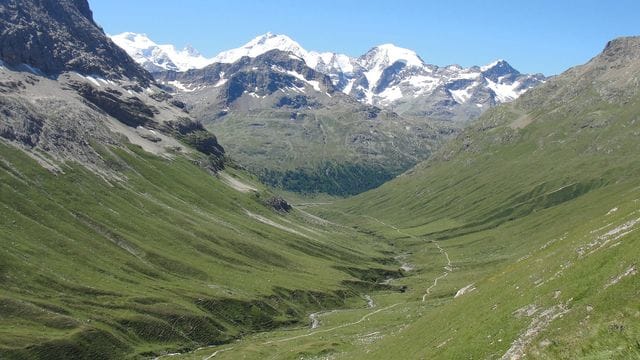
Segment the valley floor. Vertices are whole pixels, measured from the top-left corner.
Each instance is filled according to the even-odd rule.
[[[392,284],[406,287],[406,292],[377,291],[369,294],[371,301],[364,299],[345,309],[334,309],[312,314],[308,325],[281,329],[247,336],[230,344],[201,349],[170,358],[201,359],[381,359],[488,358],[493,359],[556,358],[626,359],[640,357],[638,343],[640,311],[638,297],[637,259],[638,254],[636,226],[640,223],[640,193],[638,189],[621,186],[617,189],[600,190],[575,200],[498,226],[461,235],[441,236],[443,230],[454,229],[460,225],[451,219],[415,226],[397,225],[389,220],[345,211],[331,204],[307,205],[304,210],[332,221],[372,230],[392,244],[406,271],[404,278],[389,280]]]

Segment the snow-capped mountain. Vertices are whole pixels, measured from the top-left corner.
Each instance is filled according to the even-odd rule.
[[[287,36],[268,33],[256,38],[239,48],[223,52],[214,58],[215,62],[232,63],[245,56],[254,58],[274,49],[291,53],[294,56],[303,59],[309,67],[328,76],[337,89],[367,104],[390,108],[400,113],[450,120],[463,120],[473,118],[479,115],[485,110],[497,104],[512,101],[530,88],[545,80],[542,74],[530,75],[521,74],[502,59],[485,66],[465,68],[455,65],[440,67],[428,64],[413,51],[390,44],[376,46],[362,56],[355,58],[340,53],[307,51],[298,43]]]
[[[275,49],[286,52],[290,52],[296,56],[304,59],[307,53],[299,44],[287,36],[285,35],[276,35],[271,33],[267,33],[253,39],[246,44],[239,48],[229,50],[222,52],[213,58],[213,62],[224,63],[233,63],[245,56],[252,58],[257,57],[267,52]]]
[[[157,45],[143,35],[126,33],[112,37],[117,44],[121,46],[137,61],[153,72],[163,69],[181,71],[190,68],[201,68],[211,63],[228,64],[236,63],[244,57],[255,58],[273,50],[289,53],[292,58],[301,59],[312,69],[328,76],[336,89],[366,104],[389,108],[398,113],[447,120],[466,120],[474,118],[490,107],[513,100],[532,87],[544,81],[543,74],[528,75],[520,73],[503,60],[498,60],[488,65],[465,68],[455,65],[441,67],[427,63],[412,50],[389,44],[376,46],[363,55],[356,58],[340,53],[307,51],[297,42],[287,36],[270,33],[258,36],[241,47],[223,52],[211,59],[207,59],[198,54],[192,54],[186,50],[179,52],[170,45]]]
[[[544,81],[543,74],[529,75],[520,73],[502,59],[482,67],[474,66],[467,69],[456,65],[441,67],[424,63],[414,52],[391,45],[385,45],[374,48],[356,60],[361,68],[349,76],[346,84],[337,84],[338,89],[365,103],[390,108],[401,114],[424,116],[446,120],[464,120],[477,117],[485,110],[497,104],[512,101],[532,87]]]
[[[346,55],[329,52],[320,53],[318,52],[305,50],[300,44],[285,35],[274,34],[269,32],[263,35],[258,36],[241,47],[225,51],[212,58],[213,62],[224,63],[233,63],[245,56],[255,58],[272,50],[278,50],[291,53],[295,56],[304,60],[309,67],[329,75],[337,75],[337,73],[351,73],[356,65],[354,59]]]
[[[177,50],[173,45],[160,45],[155,43],[145,34],[139,34],[130,32],[126,32],[116,35],[110,35],[110,37],[116,44],[127,52],[133,59],[144,67],[148,71],[153,73],[167,70],[178,71],[184,71],[196,68],[202,68],[214,62],[214,60],[205,57],[192,47],[188,46],[181,50]]]

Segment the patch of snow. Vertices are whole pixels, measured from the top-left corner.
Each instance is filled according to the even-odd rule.
[[[99,81],[94,77],[90,76],[85,76],[86,79],[90,81],[94,84],[99,87],[101,87],[101,85]]]
[[[225,84],[228,80],[229,79],[222,78],[213,86],[215,87],[219,87]]]
[[[481,76],[481,72],[475,72],[468,70],[464,70],[462,71],[457,73],[448,80],[470,80],[477,79]]]
[[[615,207],[611,209],[607,212],[606,216],[608,216],[616,212],[617,210],[618,212],[618,207]]]
[[[418,75],[416,76],[412,76],[404,81],[412,86],[420,88],[424,91],[431,91],[441,83],[441,79],[432,76]]]
[[[385,102],[390,103],[397,100],[402,98],[403,94],[399,86],[392,86],[394,87],[389,87],[382,92],[377,95],[384,101],[382,102]]]
[[[285,73],[294,77],[310,85],[317,91],[321,91],[319,84],[319,82],[315,80],[307,80],[303,75],[298,73],[294,71],[285,71]]]
[[[187,92],[191,92],[195,91],[195,89],[191,89],[186,86],[177,80],[173,80],[175,81],[169,81],[168,84],[182,91]]]
[[[502,103],[512,101],[522,94],[525,91],[516,91],[517,87],[521,84],[517,81],[512,84],[502,84],[494,82],[490,79],[486,79],[489,87],[496,95],[497,100]]]
[[[378,66],[364,73],[364,74],[367,79],[368,84],[370,89],[375,88],[385,68],[384,66]]]
[[[403,263],[400,268],[402,270],[406,272],[408,272],[414,270],[414,266],[408,263]],[[405,127],[408,128],[409,131],[410,127]]]
[[[402,61],[408,66],[422,67],[425,65],[422,59],[412,50],[396,46],[393,44],[388,43],[377,46],[370,51],[373,52],[373,63],[377,64],[386,64],[387,67],[398,61]]]
[[[375,303],[373,299],[368,295],[364,295],[364,297],[367,302],[367,307],[369,308],[373,308],[375,307]]]
[[[228,50],[220,53],[213,58],[213,62],[224,63],[232,63],[246,56],[254,58],[272,50],[276,49],[287,52],[291,52],[299,58],[305,58],[306,52],[299,44],[287,36],[285,35],[277,35],[270,32],[255,38],[246,44],[239,48]]]
[[[116,35],[110,35],[110,38],[120,47],[124,50],[137,62],[143,66],[150,63],[157,67],[167,70],[184,71],[191,69],[195,69],[202,68],[214,62],[213,59],[205,57],[192,47],[188,46],[181,50],[177,50],[173,44],[160,45],[151,40],[146,34],[139,34],[130,32],[126,32]]]
[[[342,92],[346,94],[349,94],[351,91],[354,84],[356,80],[357,79],[350,79],[347,83],[347,85],[343,88]]]
[[[354,70],[354,59],[346,55],[329,52],[320,53],[312,51],[303,56],[305,63],[310,67],[328,73],[334,73],[338,72],[345,73],[352,73]]]
[[[471,96],[471,95],[470,91],[472,87],[470,87],[466,89],[456,90],[449,90],[450,93],[456,102],[460,104],[464,104]]]
[[[489,70],[497,65],[502,62],[504,62],[504,60],[502,59],[498,59],[493,62],[487,65],[481,67],[480,69],[483,73],[484,72],[488,70]]]

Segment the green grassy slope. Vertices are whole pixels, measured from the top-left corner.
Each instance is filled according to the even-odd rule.
[[[215,354],[219,359],[301,359],[399,359],[520,358],[524,353],[529,358],[570,359],[581,358],[604,359],[631,359],[640,356],[637,340],[640,333],[638,299],[639,280],[637,276],[638,238],[636,227],[640,221],[640,188],[626,183],[595,190],[577,199],[539,211],[492,228],[436,241],[447,257],[432,242],[431,230],[392,228],[365,216],[341,214],[342,218],[374,230],[378,235],[392,239],[398,249],[408,254],[405,259],[415,267],[403,278],[391,283],[409,287],[405,293],[372,293],[376,306],[370,309],[344,310],[323,314],[318,329],[293,329],[273,331],[243,338],[240,342],[201,350],[180,358],[199,359]],[[470,284],[474,290],[455,298],[456,292]],[[448,256],[452,265],[446,269]]]
[[[381,185],[429,156],[445,137],[447,131],[454,132],[453,128],[414,119],[410,120],[384,113],[370,119],[355,109],[334,105],[328,109],[302,110],[296,119],[291,119],[290,113],[282,110],[267,109],[250,112],[231,113],[222,119],[207,123],[207,127],[220,138],[229,154],[241,164],[260,176],[262,181],[277,188],[302,193],[323,193],[342,196],[353,195]]]
[[[333,221],[347,223],[390,241],[398,255],[415,268],[392,284],[408,286],[405,293],[375,294],[376,308],[325,313],[320,328],[313,330],[277,331],[249,337],[235,345],[203,350],[186,358],[215,355],[222,359],[244,358],[417,359],[512,359],[529,358],[552,359],[628,359],[640,357],[640,279],[638,275],[640,212],[640,92],[640,39],[616,39],[597,57],[585,65],[570,70],[508,105],[493,109],[425,163],[377,189],[346,200],[313,207],[314,212]],[[467,292],[455,297],[465,287]]]
[[[640,77],[640,55],[637,38],[612,41],[602,54],[583,66],[572,69],[527,94],[512,104],[491,110],[432,160],[378,189],[341,204],[342,210],[374,216],[422,238],[439,241],[453,259],[454,269],[447,281],[463,278],[453,289],[474,283],[477,290],[422,317],[403,332],[380,343],[375,354],[381,358],[403,351],[411,358],[518,358],[524,353],[533,358],[631,358],[640,356],[638,319],[639,313],[637,264],[640,254],[636,229],[640,216],[640,142],[640,101],[638,81]]]
[[[307,313],[313,310],[360,304],[359,295],[370,283],[362,282],[350,268],[395,270],[398,266],[388,261],[384,244],[378,244],[368,235],[317,220],[298,210],[283,215],[264,205],[271,193],[240,172],[230,169],[224,171],[259,189],[241,193],[180,155],[172,160],[149,155],[137,147],[101,149],[102,155],[123,180],[106,180],[73,163],[64,167],[64,174],[51,174],[19,150],[0,143],[0,173],[1,201],[0,236],[3,245],[0,251],[0,357],[24,359],[39,358],[118,358],[226,342],[242,334],[306,321]]]

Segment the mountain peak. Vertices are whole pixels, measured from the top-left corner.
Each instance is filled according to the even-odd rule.
[[[415,51],[397,46],[391,43],[386,43],[377,46],[368,51],[361,59],[363,60],[365,67],[369,68],[372,66],[388,66],[398,61],[404,62],[408,66],[416,66],[421,67],[425,65],[424,61],[417,55]]]
[[[147,84],[152,81],[152,77],[130,59],[125,52],[106,37],[103,31],[93,20],[92,13],[86,0],[61,0],[55,1],[22,0],[18,1],[2,1],[0,8],[0,59],[10,65],[26,64],[38,69],[46,74],[53,75],[68,71],[73,71],[84,74],[98,75],[107,78],[119,79],[125,77]]]
[[[640,36],[631,36],[627,37],[620,37],[610,41],[606,45],[600,57],[607,61],[610,61],[636,59],[640,58]]]
[[[187,45],[183,50],[177,50],[174,45],[159,45],[152,40],[145,34],[129,32],[125,32],[117,35],[110,35],[111,39],[120,47],[126,51],[134,60],[145,67],[149,72],[154,72],[166,70],[183,71],[196,68],[201,68],[211,63],[213,59],[208,59],[203,56],[195,49],[191,45]]]
[[[191,45],[189,44],[187,44],[182,51],[182,52],[187,54],[191,56],[197,57],[201,56],[201,53]]]
[[[126,48],[130,46],[134,46],[137,48],[143,48],[158,45],[150,39],[146,34],[143,33],[125,32],[120,34],[114,35],[108,35],[116,44],[125,50],[129,50]],[[122,46],[126,44],[128,46]]]
[[[503,59],[496,59],[496,60],[484,66],[481,66],[480,69],[483,72],[493,68],[497,66],[500,67],[498,66],[510,65]]]
[[[220,63],[232,63],[245,56],[252,57],[256,57],[269,51],[277,49],[281,51],[290,52],[297,56],[303,58],[308,54],[296,41],[285,35],[268,32],[264,34],[256,37],[241,47],[223,52],[217,55],[213,60]]]
[[[499,81],[500,77],[503,77],[509,75],[516,76],[520,75],[520,72],[514,68],[506,61],[502,59],[499,59],[489,64],[481,67],[480,66],[480,70],[484,76],[494,81]]]

